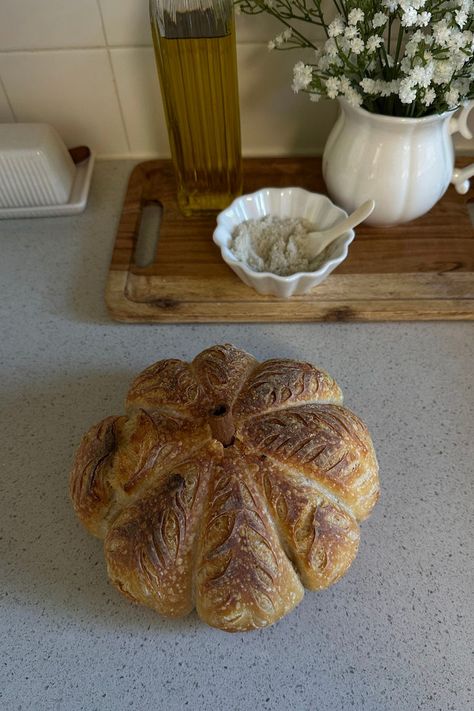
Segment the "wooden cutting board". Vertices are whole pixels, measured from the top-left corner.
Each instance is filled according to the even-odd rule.
[[[261,296],[241,282],[221,259],[219,249],[211,242],[216,216],[185,218],[179,213],[175,197],[176,189],[171,162],[162,160],[140,164],[132,171],[112,257],[106,292],[107,304],[113,319],[128,322],[254,322],[454,320],[474,320],[474,232],[468,212],[468,196],[459,196],[452,187],[429,214],[409,224],[389,228],[359,227],[347,259],[327,280],[307,294],[285,300],[270,296]],[[252,192],[262,187],[299,186],[317,192],[325,192],[320,158],[253,158],[244,160],[244,192]],[[137,266],[135,251],[144,206],[157,203],[163,205],[163,216],[157,249],[148,266]],[[466,158],[458,160],[461,166],[470,161]]]

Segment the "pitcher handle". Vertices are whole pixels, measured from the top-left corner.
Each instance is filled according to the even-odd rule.
[[[458,132],[465,138],[469,140],[473,138],[472,133],[468,127],[467,122],[470,112],[474,107],[474,100],[466,103],[461,109],[459,114],[452,117],[449,123],[449,131],[451,135]],[[470,188],[470,180],[474,175],[474,162],[464,168],[454,168],[451,182],[455,187],[456,191],[460,194],[466,194]]]

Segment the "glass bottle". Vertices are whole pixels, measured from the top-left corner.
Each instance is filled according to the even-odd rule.
[[[150,0],[150,14],[156,59],[167,123],[172,157],[177,178],[179,207],[185,215],[225,208],[242,189],[240,120],[238,92],[235,32],[233,0]]]

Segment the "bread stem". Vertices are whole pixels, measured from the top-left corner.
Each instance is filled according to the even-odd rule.
[[[222,443],[223,447],[228,447],[233,443],[235,435],[235,427],[231,410],[226,406],[223,405],[216,408],[211,414],[209,423],[211,428],[212,434],[215,439]]]

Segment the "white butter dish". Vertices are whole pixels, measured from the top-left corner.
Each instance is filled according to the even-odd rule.
[[[34,207],[0,208],[0,219],[29,218],[71,216],[83,212],[86,208],[95,159],[94,154],[87,148],[87,156],[76,165],[76,172],[69,199],[67,203],[56,205],[45,205]]]
[[[65,205],[69,200],[76,175],[76,167],[65,145],[56,130],[51,125],[19,123],[20,124],[0,124],[0,209],[30,208],[44,206]]]

